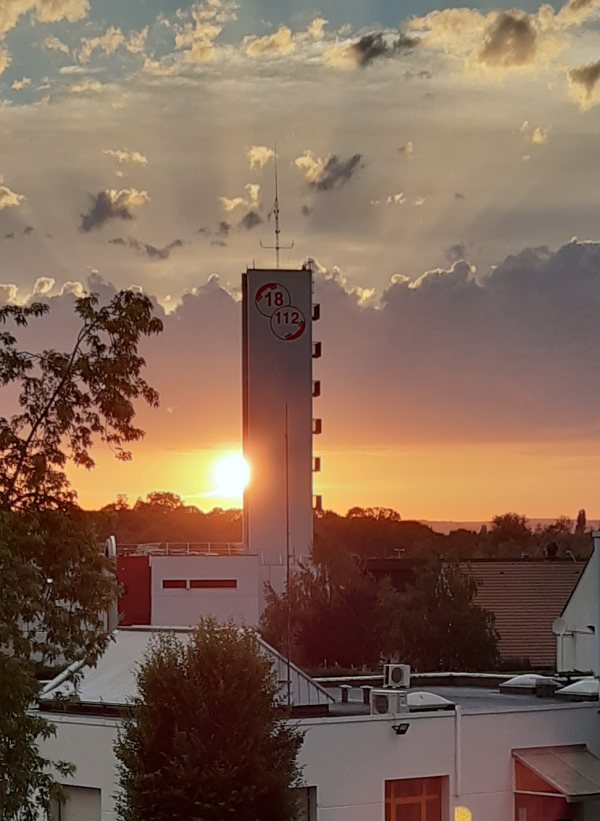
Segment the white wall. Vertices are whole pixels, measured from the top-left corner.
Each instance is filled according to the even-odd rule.
[[[562,615],[566,623],[566,632],[557,638],[557,668],[558,672],[581,671],[591,671],[596,675],[600,674],[597,657],[598,627],[598,592],[600,577],[599,557],[600,543],[597,534],[594,534],[594,550]],[[595,634],[590,634],[589,625],[594,626]]]
[[[154,556],[150,557],[152,580],[151,601],[151,624],[157,626],[196,626],[202,617],[214,616],[220,621],[226,621],[231,618],[238,624],[257,625],[259,616],[258,601],[258,569],[256,556]],[[195,579],[210,580],[236,579],[237,589],[163,589],[164,579]]]
[[[482,714],[466,712],[458,718],[453,712],[413,715],[403,719],[411,724],[406,736],[396,736],[391,727],[397,721],[383,716],[366,716],[303,720],[297,724],[306,734],[300,756],[306,785],[317,787],[318,821],[384,821],[384,783],[386,779],[443,776],[448,777],[450,820],[455,806],[466,806],[472,811],[474,821],[512,821],[514,812],[512,748],[585,743],[594,754],[600,757],[600,721],[597,704],[570,704],[561,706],[541,705],[533,709]],[[57,719],[58,737],[42,744],[42,753],[75,762],[78,769],[72,784],[100,788],[102,792],[102,821],[113,821],[116,776],[112,747],[116,734],[115,721],[61,715]]]
[[[453,713],[411,715],[409,732],[404,736],[396,736],[391,727],[395,721],[385,717],[366,717],[308,720],[300,723],[306,734],[301,756],[306,784],[317,786],[318,821],[384,821],[384,780],[434,776],[448,776],[450,799],[450,819],[456,806],[465,806],[471,810],[474,821],[512,821],[514,812],[512,748],[586,743],[592,752],[600,757],[600,720],[596,703],[494,713],[467,713],[458,717]]]
[[[116,818],[115,807],[115,795],[117,791],[117,778],[113,748],[117,735],[119,723],[118,719],[105,719],[89,716],[70,716],[62,714],[46,715],[57,727],[56,737],[40,743],[41,753],[54,760],[65,760],[76,764],[77,770],[74,777],[70,779],[58,778],[71,786],[75,786],[99,789],[101,793],[101,801],[102,821],[112,821]]]

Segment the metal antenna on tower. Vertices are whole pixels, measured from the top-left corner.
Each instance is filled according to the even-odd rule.
[[[275,226],[275,246],[269,246],[263,245],[262,240],[260,242],[261,247],[270,250],[275,250],[276,262],[276,269],[279,269],[280,257],[280,249],[288,250],[294,247],[294,242],[293,240],[289,246],[281,246],[280,243],[279,210],[278,191],[278,176],[276,143],[274,149],[275,188],[275,197],[273,211]]]

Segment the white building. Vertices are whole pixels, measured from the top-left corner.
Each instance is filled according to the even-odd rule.
[[[557,641],[557,671],[562,672],[576,671],[581,672],[590,672],[596,677],[600,676],[600,532],[594,532],[593,537],[593,551],[577,584],[559,619],[555,622],[553,627]]]
[[[307,817],[311,821],[494,821],[597,821],[600,817],[600,725],[597,702],[570,703],[534,695],[499,693],[494,677],[448,677],[445,686],[436,685],[436,675],[418,688],[445,698],[444,709],[428,709],[428,699],[409,690],[407,709],[401,714],[371,715],[359,688],[350,689],[347,704],[331,699],[341,691],[324,689],[263,643],[260,650],[272,656],[280,681],[286,683],[289,669],[295,720],[306,735],[301,752]],[[135,628],[120,630],[96,669],[85,671],[78,703],[66,712],[49,712],[51,695],[62,686],[59,678],[45,689],[42,710],[57,727],[57,737],[42,744],[42,754],[75,762],[77,774],[67,782],[71,800],[61,811],[61,821],[113,821],[115,816],[116,772],[113,746],[119,727],[118,711],[134,693],[134,669],[147,644],[152,630]],[[449,686],[453,679],[461,686]]]

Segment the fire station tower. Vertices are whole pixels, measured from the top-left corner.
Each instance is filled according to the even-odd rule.
[[[300,269],[249,269],[242,277],[243,309],[243,451],[252,476],[244,494],[244,518],[243,541],[248,553],[258,556],[259,598],[267,580],[278,593],[284,589],[287,570],[309,556],[313,537],[313,505],[312,472],[320,467],[319,460],[313,460],[313,435],[321,432],[321,419],[313,419],[312,398],[320,394],[320,385],[312,378],[312,360],[320,355],[320,344],[312,342],[312,322],[319,317],[319,306],[312,303],[313,279],[312,264],[309,262]]]

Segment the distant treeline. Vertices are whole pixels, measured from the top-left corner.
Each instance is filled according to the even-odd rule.
[[[353,557],[357,560],[372,558],[404,558],[461,560],[469,558],[528,558],[585,559],[591,554],[592,543],[584,509],[579,512],[575,521],[563,516],[550,525],[531,527],[525,516],[511,512],[495,516],[489,527],[483,526],[477,531],[460,528],[446,535],[436,532],[429,526],[416,521],[403,520],[398,512],[388,508],[364,508],[354,507],[343,516],[331,511],[315,512],[313,556],[318,563],[330,564],[340,558]],[[163,542],[238,542],[242,540],[242,510],[214,508],[209,513],[185,504],[179,495],[168,492],[154,492],[130,505],[126,496],[118,496],[115,502],[89,514],[95,520],[101,539],[114,534],[119,544],[133,544]]]

